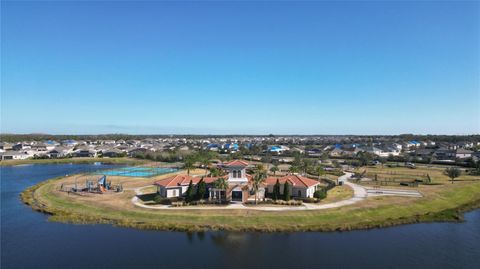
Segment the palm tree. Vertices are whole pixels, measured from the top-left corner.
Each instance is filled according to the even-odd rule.
[[[218,178],[214,183],[214,187],[219,190],[227,190],[228,186],[228,183],[225,178]],[[218,193],[220,194],[216,197],[220,200],[221,200],[221,192]]]
[[[261,185],[264,183],[267,176],[265,169],[264,170],[263,165],[259,164],[261,165],[257,165],[257,173],[254,175],[252,183],[253,190],[255,191],[255,204],[257,204],[258,198],[258,191]]]
[[[187,175],[190,175],[190,170],[194,169],[195,158],[194,160],[193,156],[187,156],[184,163],[184,169],[188,170],[187,171]]]
[[[318,177],[319,181],[321,176],[322,175],[326,172],[324,172],[324,167],[321,165],[317,165],[315,168],[315,172],[317,173]]]
[[[279,169],[278,165],[274,165],[270,168],[270,172],[272,172],[275,177],[277,171],[279,171]]]
[[[303,174],[306,174],[311,165],[311,161],[307,159],[303,159],[303,161],[301,163],[301,167],[303,171]]]
[[[209,164],[210,166],[210,158],[207,156],[205,156],[205,157],[201,159],[201,163],[204,167],[205,171],[205,176],[207,175]]]
[[[292,164],[288,170],[290,173],[298,173],[300,169],[299,168],[299,167],[294,164]]]

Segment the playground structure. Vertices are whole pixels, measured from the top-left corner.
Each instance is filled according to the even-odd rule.
[[[85,194],[90,193],[103,194],[109,192],[123,192],[123,187],[121,183],[113,185],[111,181],[107,181],[107,176],[115,178],[118,177],[131,177],[147,178],[166,174],[175,172],[180,169],[180,165],[163,165],[159,163],[150,164],[139,166],[117,166],[107,169],[93,169],[82,174],[74,175],[74,183],[64,184],[60,185],[60,191],[69,192],[67,193]]]
[[[103,194],[109,191],[116,192],[122,192],[123,188],[122,184],[117,184],[115,185],[110,182],[112,181],[107,181],[107,176],[105,175],[95,179],[94,175],[85,175],[85,184],[79,184],[77,178],[75,179],[75,183],[70,185],[66,185],[62,184],[60,188],[61,191],[76,193],[96,193]]]

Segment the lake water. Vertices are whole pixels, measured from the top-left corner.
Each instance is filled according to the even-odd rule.
[[[1,268],[185,268],[387,268],[480,268],[480,210],[465,214],[467,221],[463,223],[448,223],[416,224],[364,231],[324,233],[240,233],[218,232],[193,233],[146,231],[113,227],[109,225],[75,225],[49,222],[46,215],[34,211],[20,202],[19,193],[27,187],[52,177],[98,169],[98,165],[81,165],[59,164],[55,165],[31,165],[0,168],[1,184]],[[113,168],[103,164],[101,168]]]

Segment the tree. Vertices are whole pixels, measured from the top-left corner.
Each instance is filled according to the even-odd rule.
[[[219,190],[226,190],[228,187],[228,183],[225,178],[218,178],[214,183],[214,187]],[[220,201],[221,199],[220,194],[220,192],[218,196],[217,196]]]
[[[280,184],[278,178],[273,188],[273,198],[274,200],[278,200],[280,196]]]
[[[205,197],[206,189],[206,185],[204,181],[203,176],[202,178],[197,185],[197,188],[196,199],[199,200],[203,199]]]
[[[303,162],[302,163],[302,158],[300,153],[298,152],[294,152],[293,155],[294,159],[292,163],[293,166],[295,166],[299,168],[301,167]]]
[[[214,186],[215,188],[224,190],[228,188],[228,183],[225,178],[221,178],[217,179],[214,183]]]
[[[185,168],[187,171],[187,175],[190,175],[190,171],[195,168],[194,167],[195,159],[193,155],[190,155],[185,158],[184,166],[184,170]]]
[[[385,164],[386,162],[387,164],[387,158],[380,158],[377,160],[381,163],[382,167],[383,168]]]
[[[289,201],[290,199],[290,190],[288,180],[286,180],[284,184],[284,197],[285,201]]]
[[[186,202],[190,202],[193,201],[194,197],[194,192],[192,180],[190,180],[190,182],[186,192]]]
[[[460,176],[461,174],[461,170],[455,167],[450,167],[445,170],[445,174],[449,177],[451,178],[452,185],[454,183],[454,179]]]
[[[375,156],[373,154],[366,152],[359,152],[358,155],[358,159],[360,163],[361,166],[365,166],[370,164]]]
[[[265,156],[262,157],[261,160],[263,163],[270,163],[272,161],[272,157],[270,153],[267,152],[265,155]]]
[[[210,176],[215,177],[221,176],[222,175],[222,171],[215,167],[213,167],[209,169],[210,173]]]
[[[266,170],[264,165],[262,164],[257,164],[256,167],[257,172],[265,172]]]
[[[279,171],[279,169],[278,165],[274,165],[270,168],[270,172],[272,172],[275,177],[276,173],[277,172]]]
[[[255,204],[257,204],[258,196],[258,191],[260,187],[265,181],[266,177],[266,173],[264,169],[260,169],[263,168],[261,165],[258,165],[257,168],[257,173],[254,175],[252,183],[253,190],[255,191]]]
[[[210,163],[211,159],[210,160],[211,155],[210,157],[207,153],[206,155],[201,157],[200,162],[203,167],[205,170],[205,177],[207,174]]]
[[[305,174],[306,174],[312,164],[312,161],[308,159],[303,159],[302,163],[301,161],[301,167],[304,175]]]
[[[289,167],[288,171],[291,173],[298,173],[300,170],[300,168],[294,164],[293,164]]]
[[[315,167],[315,171],[318,176],[319,181],[320,179],[320,178],[325,172],[323,165],[318,165]]]

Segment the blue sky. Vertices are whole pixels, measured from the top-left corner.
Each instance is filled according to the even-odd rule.
[[[206,134],[391,134],[406,133],[429,134],[467,134],[480,133],[479,54],[479,2],[430,1],[314,2],[153,2],[60,2],[38,2],[2,2],[1,19],[1,132],[27,133],[36,132],[59,134],[129,133]]]

